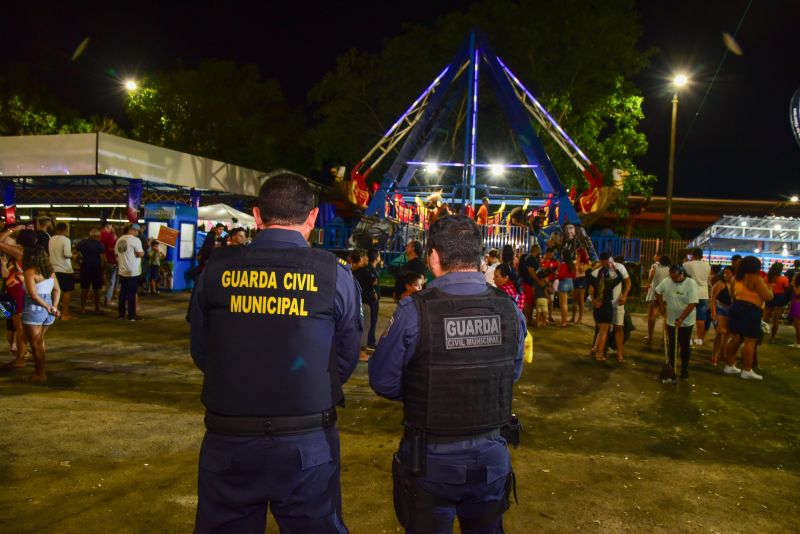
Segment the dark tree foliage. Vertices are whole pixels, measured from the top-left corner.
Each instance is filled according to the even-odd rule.
[[[304,171],[308,165],[302,158],[303,117],[291,109],[276,80],[260,80],[258,69],[255,65],[237,65],[231,62],[207,59],[193,69],[181,67],[174,71],[158,73],[142,81],[139,88],[131,93],[125,110],[133,125],[131,132],[133,138],[150,143],[260,170],[269,170],[279,167],[288,167]]]

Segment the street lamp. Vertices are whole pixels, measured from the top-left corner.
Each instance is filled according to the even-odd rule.
[[[669,154],[668,175],[665,212],[665,228],[663,254],[669,254],[669,250],[671,229],[671,214],[673,190],[675,157],[676,133],[677,112],[678,98],[678,91],[688,83],[688,77],[684,74],[678,74],[673,80],[672,84],[674,88],[674,92],[672,102],[672,110],[670,144]]]
[[[125,82],[125,87],[127,91],[132,92],[137,90],[138,88],[138,84],[136,80],[132,79],[127,79]]]

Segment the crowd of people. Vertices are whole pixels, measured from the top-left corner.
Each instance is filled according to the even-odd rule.
[[[800,262],[784,274],[782,262],[774,262],[765,273],[757,257],[734,255],[730,265],[712,265],[704,259],[702,249],[688,250],[684,260],[675,262],[667,255],[657,254],[645,276],[644,299],[647,306],[647,333],[643,339],[645,346],[653,350],[658,328],[662,333],[667,360],[674,370],[679,355],[681,364],[674,380],[687,379],[691,349],[703,346],[711,331],[709,364],[724,362],[723,372],[754,380],[763,378],[752,369],[757,365],[757,346],[762,340],[773,341],[787,306],[789,320],[796,330],[796,341],[789,346],[800,349]],[[583,323],[586,305],[590,303],[595,326],[591,354],[597,361],[606,361],[611,354],[619,364],[625,364],[626,344],[634,327],[630,314],[625,308],[633,285],[624,258],[602,253],[594,264],[584,248],[558,251],[549,247],[542,251],[537,244],[523,253],[506,244],[501,250],[493,248],[486,251],[481,266],[487,284],[500,288],[523,310],[529,328],[563,327]],[[395,274],[394,302],[422,289],[425,281],[425,263],[421,258],[422,244],[412,240],[406,247],[407,262]],[[369,287],[378,276],[360,276],[359,252],[350,257],[352,266],[369,306],[376,295]],[[374,335],[366,336],[362,348],[367,354],[374,348]],[[762,319],[771,326],[768,332],[762,332]],[[740,347],[742,368],[735,366]]]
[[[0,233],[0,266],[2,270],[3,284],[0,300],[6,313],[7,338],[13,359],[0,368],[5,371],[24,368],[28,357],[33,359],[35,369],[30,381],[46,381],[45,352],[45,333],[58,317],[63,321],[75,319],[71,296],[76,286],[76,273],[80,286],[78,315],[90,313],[87,307],[92,306],[94,315],[105,315],[105,307],[116,307],[118,319],[136,322],[144,319],[138,312],[138,296],[147,292],[156,293],[164,251],[156,240],[148,241],[141,236],[141,226],[135,223],[124,225],[122,236],[117,237],[113,224],[106,222],[99,228],[90,229],[87,236],[74,245],[70,239],[68,226],[62,221],[53,226],[51,217],[42,216],[37,219],[35,225],[17,224],[7,225]],[[142,268],[144,262],[150,269]]]

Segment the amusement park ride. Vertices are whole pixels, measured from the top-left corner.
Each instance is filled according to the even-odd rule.
[[[351,171],[348,198],[365,211],[360,227],[377,224],[387,216],[404,223],[414,222],[426,227],[430,208],[421,198],[437,198],[467,213],[475,207],[476,196],[490,196],[493,203],[503,202],[493,220],[500,223],[505,206],[522,206],[545,218],[544,234],[548,235],[567,224],[581,227],[581,216],[597,211],[601,204],[606,204],[610,195],[602,194],[603,178],[598,169],[556,121],[479,34],[473,33],[459,52]],[[514,144],[525,160],[521,163],[496,163],[478,160],[478,99],[482,89],[479,80],[484,71],[496,96],[500,108],[514,136]],[[437,162],[435,144],[438,132],[452,115],[466,88],[463,134],[463,162]],[[569,157],[586,179],[590,187],[575,200],[576,192],[565,189],[534,128],[534,120]],[[479,178],[513,169],[517,172],[530,172],[539,185],[539,189],[500,187],[478,182]],[[369,187],[366,179],[396,149],[396,155],[380,183]],[[421,173],[434,174],[439,177],[438,183],[424,185],[411,183]],[[451,180],[456,169],[460,172],[460,181]],[[450,171],[450,184],[443,176]]]

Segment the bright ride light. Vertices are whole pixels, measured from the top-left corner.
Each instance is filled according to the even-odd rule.
[[[428,163],[425,168],[426,173],[430,174],[434,174],[438,173],[439,169],[439,165],[436,163]]]
[[[502,176],[504,173],[504,166],[501,164],[491,164],[489,167],[491,174],[496,177]]]

